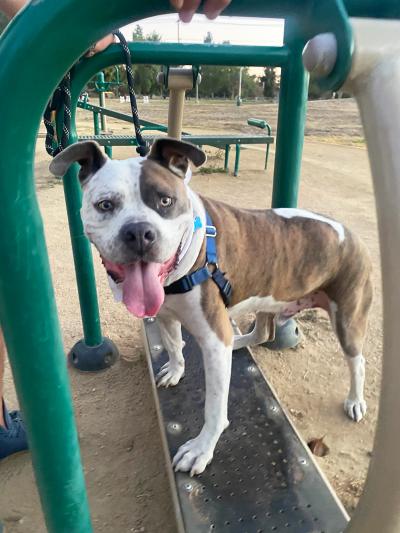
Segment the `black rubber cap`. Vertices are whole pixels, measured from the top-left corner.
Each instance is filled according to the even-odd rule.
[[[95,372],[107,369],[113,365],[119,358],[119,351],[115,344],[109,338],[103,338],[102,344],[94,346],[90,346],[86,345],[83,339],[76,343],[68,354],[68,360],[71,366],[76,369],[83,372]]]
[[[272,341],[268,341],[261,344],[266,348],[277,351],[295,347],[299,342],[299,329],[295,320],[291,317],[285,324],[281,326],[277,326],[275,332],[275,339]]]

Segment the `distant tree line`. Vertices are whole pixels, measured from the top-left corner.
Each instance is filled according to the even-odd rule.
[[[232,99],[238,96],[240,67],[230,67],[203,65],[201,69],[202,80],[199,89],[199,98],[223,98]],[[275,69],[266,68],[263,76],[257,76],[249,73],[249,68],[245,67],[242,71],[242,98],[267,97],[272,98],[276,96],[279,90]],[[133,70],[134,74],[135,92],[139,95],[146,95],[150,96],[163,94],[163,90],[157,82],[157,75],[162,66],[148,65],[134,65]],[[155,32],[145,35],[141,26],[137,24],[132,35],[132,41],[161,41],[161,36]],[[119,89],[115,88],[114,92],[124,95],[127,91],[127,81],[125,69],[123,65],[120,69],[120,80],[123,85]],[[115,81],[115,70],[112,66],[104,70],[106,81]],[[204,39],[204,43],[213,43],[213,36],[209,31]],[[194,90],[187,94],[194,97]],[[223,44],[230,44],[226,40]]]
[[[201,65],[201,72],[202,80],[199,86],[199,98],[220,98],[233,99],[238,95],[240,67]],[[242,72],[242,85],[241,92],[242,98],[253,98],[257,97],[274,98],[278,96],[280,79],[275,68],[265,67],[263,76],[251,74],[249,67],[243,67]],[[162,66],[150,65],[134,65],[133,69],[134,73],[135,91],[138,95],[146,95],[151,97],[155,95],[166,95],[162,88],[157,82],[157,75]],[[161,37],[156,31],[145,35],[141,26],[137,24],[132,35],[132,41],[161,41]],[[321,92],[315,79],[311,76],[309,88],[309,99],[332,98],[332,91]],[[120,69],[120,80],[124,85],[114,91],[122,95],[127,94],[127,82],[125,69],[123,65]],[[115,79],[115,70],[112,66],[104,70],[106,81],[111,81]],[[211,32],[207,32],[204,38],[204,43],[213,44],[214,40]],[[188,96],[194,97],[195,90],[188,92]],[[229,44],[229,41],[225,41],[221,44]],[[342,96],[347,96],[346,94],[338,93]]]

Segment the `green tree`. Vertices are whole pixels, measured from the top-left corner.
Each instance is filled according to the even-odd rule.
[[[134,65],[133,69],[135,85],[135,92],[138,94],[151,96],[156,93],[159,93],[160,87],[157,81],[157,75],[160,69],[160,66],[150,65],[143,65]],[[150,41],[157,42],[161,41],[161,35],[154,31],[149,34],[144,35],[143,29],[140,25],[136,25],[132,35],[132,41]]]
[[[202,81],[199,87],[199,96],[205,98],[233,98],[238,95],[239,79],[239,75],[240,67],[219,66],[203,65],[201,71],[202,77]],[[244,98],[257,96],[260,92],[258,80],[255,76],[249,74],[248,68],[244,68],[242,74],[242,95]]]
[[[132,40],[135,41],[144,41],[145,39],[142,27],[138,24],[137,24],[132,34]]]
[[[212,43],[214,42],[212,33],[209,30],[203,40],[204,43]]]
[[[249,68],[244,68],[242,75],[242,98],[252,98],[262,96],[263,92],[259,82],[259,78],[255,75],[249,75]]]
[[[264,75],[260,78],[263,88],[263,96],[271,98],[275,97],[278,91],[278,86],[276,78],[276,73],[274,68],[270,67],[265,67],[264,71]]]
[[[238,94],[239,80],[239,75],[240,67],[216,66],[206,65],[202,67],[202,81],[199,87],[199,97],[212,98],[216,97],[221,98],[233,98]],[[242,97],[249,97],[255,96],[259,92],[256,77],[249,75],[248,68],[244,68],[242,74]],[[209,30],[204,37],[202,42],[211,44],[215,42],[212,34]],[[229,45],[230,41],[226,40],[221,44]]]

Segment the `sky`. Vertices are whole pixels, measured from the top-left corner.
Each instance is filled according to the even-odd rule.
[[[155,31],[161,35],[164,42],[178,42],[178,30],[179,32],[180,42],[195,43],[202,43],[207,32],[211,32],[215,43],[220,43],[229,40],[231,44],[252,45],[281,45],[283,37],[283,19],[272,19],[248,17],[231,17],[221,16],[212,22],[203,15],[195,15],[191,23],[187,24],[178,21],[178,14],[170,14],[161,16],[144,19],[123,28],[123,32],[127,39],[131,40],[134,27],[138,24],[143,27],[144,35]]]

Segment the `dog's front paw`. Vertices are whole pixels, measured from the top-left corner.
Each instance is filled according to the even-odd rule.
[[[365,416],[367,409],[366,401],[362,400],[347,398],[344,403],[344,409],[348,417],[354,421],[358,422]]]
[[[162,366],[159,372],[156,377],[157,387],[165,386],[163,387],[175,386],[180,381],[184,374],[184,364],[173,364],[169,361]]]
[[[173,460],[173,466],[176,471],[188,472],[189,470],[191,476],[202,473],[213,458],[213,454],[215,446],[208,444],[200,436],[188,441],[179,448]]]

